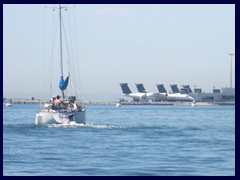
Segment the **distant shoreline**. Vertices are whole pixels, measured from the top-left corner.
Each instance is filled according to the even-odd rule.
[[[139,103],[127,102],[122,102],[119,104],[124,105],[192,105],[192,102],[143,102]],[[49,102],[49,100],[37,100],[21,99],[23,100],[16,99],[12,99],[12,104],[43,104]],[[235,102],[196,102],[197,107],[198,106],[219,105],[235,105]],[[120,102],[116,101],[104,102],[96,101],[87,101],[83,103],[85,104],[102,105],[115,105]],[[10,102],[10,100],[8,99],[4,99],[3,102],[5,104]]]

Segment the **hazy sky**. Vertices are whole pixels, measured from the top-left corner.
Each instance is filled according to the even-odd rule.
[[[122,93],[118,82],[128,82],[132,91],[136,91],[135,83],[143,83],[147,91],[157,92],[156,84],[163,83],[168,91],[170,89],[169,84],[189,84],[193,89],[194,85],[206,92],[212,92],[213,85],[217,88],[229,87],[230,81],[230,52],[235,53],[235,5],[224,4],[220,5],[169,5],[163,4],[155,5],[106,5],[76,5],[67,11],[74,15],[73,19],[76,23],[75,29],[78,37],[77,41],[81,87],[80,91],[90,99],[101,100],[101,95],[105,97],[115,95],[120,98]],[[49,8],[44,9],[45,5],[22,5],[4,4],[3,10],[3,97],[23,97],[40,96],[44,91],[43,82],[48,82],[48,77],[44,76],[49,67],[43,59],[48,59],[52,46],[53,28],[57,21],[52,20],[58,15]],[[233,87],[235,87],[235,55],[233,57]],[[59,76],[58,73],[54,80],[58,84]],[[55,71],[59,73],[59,65],[56,65]],[[46,5],[50,8],[55,5]]]

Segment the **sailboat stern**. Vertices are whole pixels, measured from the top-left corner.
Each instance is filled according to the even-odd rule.
[[[52,113],[45,111],[41,111],[37,113],[35,117],[35,124],[38,125],[43,125],[56,123],[52,114]]]
[[[41,114],[36,114],[35,119],[35,124],[38,125],[43,124],[42,118],[43,120],[43,118]]]

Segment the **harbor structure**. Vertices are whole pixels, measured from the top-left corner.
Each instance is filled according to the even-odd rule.
[[[202,92],[202,89],[198,88],[194,89],[194,91],[195,92],[191,93],[188,94],[194,98],[196,102],[235,102],[235,88],[230,88],[224,87],[226,88],[216,89],[214,88],[212,92]]]

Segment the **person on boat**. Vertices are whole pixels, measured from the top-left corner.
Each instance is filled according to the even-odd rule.
[[[53,96],[50,98],[50,102],[53,104],[56,98],[57,97]]]
[[[71,110],[75,109],[74,108],[74,104],[70,102],[68,105],[68,109]]]
[[[62,99],[61,99],[59,95],[58,94],[56,98],[53,102],[53,105],[54,109],[64,109],[65,108],[65,104]]]
[[[45,103],[44,108],[49,110],[50,109],[54,109],[54,102],[56,98],[57,97],[53,96],[50,98],[50,102],[49,103]]]

